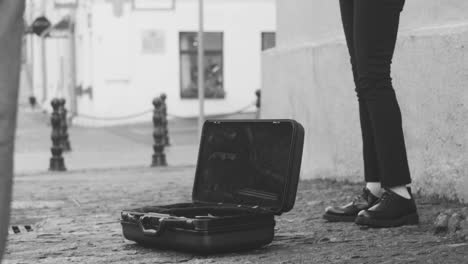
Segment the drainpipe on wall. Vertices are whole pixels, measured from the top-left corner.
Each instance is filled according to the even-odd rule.
[[[76,9],[74,8],[71,13],[70,17],[69,40],[70,45],[69,49],[70,53],[70,83],[69,87],[70,101],[70,106],[71,114],[70,118],[74,117],[78,111],[77,102],[77,96],[76,92],[77,82],[77,78],[76,55],[76,32],[75,34]]]
[[[31,98],[31,97],[35,97],[34,85],[35,85],[34,79],[35,67],[35,47],[34,43],[35,37],[33,34],[29,34],[28,38],[29,50],[28,56],[27,58],[27,62],[25,66],[25,69],[27,73],[27,77],[29,82],[29,93],[28,97]],[[28,4],[29,8],[28,10],[28,14],[29,24],[30,22],[31,24],[34,19],[34,2],[33,0],[29,0]]]
[[[47,68],[46,55],[47,57],[46,44],[46,39],[45,35],[41,37],[41,61],[42,81],[42,86],[43,92],[42,105],[43,105],[47,102],[48,96],[48,85]],[[46,0],[42,0],[41,12],[44,17],[46,13],[46,8],[47,2]]]
[[[204,114],[204,94],[205,90],[204,87],[205,83],[204,78],[204,37],[203,39],[204,31],[204,4],[203,0],[199,0],[199,20],[198,43],[198,88],[199,110],[198,129],[199,137],[200,139],[202,132],[202,128],[205,117]]]

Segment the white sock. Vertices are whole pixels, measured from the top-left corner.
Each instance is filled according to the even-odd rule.
[[[391,191],[406,199],[411,199],[410,192],[409,194],[408,190],[406,186],[398,186],[396,187],[390,188]]]
[[[377,197],[381,197],[383,190],[382,192],[381,183],[379,182],[367,182],[366,184],[366,188],[369,189],[372,194]]]

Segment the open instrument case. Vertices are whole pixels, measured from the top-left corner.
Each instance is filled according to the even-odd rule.
[[[125,210],[121,214],[121,222],[125,238],[147,246],[208,254],[257,248],[270,243],[274,239],[275,216],[291,210],[294,205],[300,171],[304,138],[304,128],[294,120],[281,119],[279,120],[207,120],[203,127],[192,195],[192,202],[167,205],[157,205]]]

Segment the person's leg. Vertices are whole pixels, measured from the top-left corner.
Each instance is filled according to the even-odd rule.
[[[382,187],[387,190],[377,204],[369,209],[361,211],[356,218],[357,224],[381,227],[387,227],[418,223],[418,217],[415,203],[413,198],[406,187],[411,181],[402,126],[401,114],[390,75],[390,71],[398,30],[400,13],[404,5],[405,0],[358,0],[355,6],[355,41],[358,76],[358,95],[360,100],[364,101],[368,111],[375,143]]]
[[[0,263],[4,252],[9,223],[11,192],[13,172],[13,159],[14,137],[16,126],[17,100],[19,84],[21,38],[24,30],[23,21],[24,0],[0,0]]]
[[[358,95],[358,102],[363,148],[364,178],[367,183],[366,187],[371,190],[374,195],[379,195],[381,187],[377,188],[378,184],[380,187],[380,176],[374,139],[369,113],[365,103]],[[355,91],[358,92],[358,74],[357,70],[354,40],[354,12],[355,0],[340,0],[340,4],[341,18],[351,62],[354,84],[355,82]]]
[[[356,55],[358,75],[358,87],[357,91],[359,100],[364,102],[370,121],[371,132],[374,138],[381,183],[383,188],[390,188],[398,186],[403,186],[411,182],[402,127],[402,118],[390,75],[390,69],[396,41],[399,23],[399,16],[404,4],[404,0],[358,0],[355,6],[355,35],[354,44],[356,48]]]
[[[323,218],[329,221],[346,221],[354,222],[359,211],[367,209],[375,204],[381,194],[377,157],[375,147],[371,122],[364,100],[358,100],[359,104],[360,121],[362,132],[363,148],[364,170],[364,178],[366,182],[366,186],[360,195],[355,198],[352,202],[342,206],[330,206],[326,208]],[[360,0],[340,0],[339,5],[340,3],[341,18],[351,62],[353,76],[355,84],[355,89],[357,92],[358,76],[356,61],[354,39],[354,31],[355,3]]]

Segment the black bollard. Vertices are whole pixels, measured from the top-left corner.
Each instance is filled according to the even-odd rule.
[[[65,106],[67,101],[63,98],[60,99],[60,104],[59,111],[61,119],[60,129],[61,133],[61,146],[63,150],[63,151],[67,152],[71,151],[71,145],[69,139],[68,129],[67,118],[67,112],[68,112]]]
[[[260,118],[260,114],[261,98],[261,90],[259,89],[255,91],[255,94],[257,98],[256,101],[255,106],[256,104],[257,111],[256,116],[258,120]]]
[[[255,104],[258,110],[260,108],[261,104],[261,90],[259,89],[255,91],[255,94],[257,98],[256,100],[256,104]]]
[[[169,146],[170,145],[169,132],[168,127],[167,110],[167,106],[166,101],[167,97],[165,93],[160,94],[160,98],[162,102],[162,110],[164,118],[163,119],[164,134],[165,146]]]
[[[28,98],[29,102],[29,103],[32,109],[35,109],[37,105],[37,100],[35,96],[31,96]]]
[[[163,126],[164,113],[163,112],[163,104],[161,98],[157,98],[153,100],[154,111],[153,112],[153,119],[154,131],[153,133],[154,143],[153,147],[154,153],[152,157],[152,162],[151,166],[154,167],[163,166],[167,166],[166,157],[164,151],[165,145],[165,141],[164,136],[165,130]]]
[[[64,160],[62,154],[61,139],[62,141],[61,124],[61,117],[59,112],[60,108],[61,100],[54,98],[51,103],[53,110],[51,117],[52,133],[51,135],[52,143],[53,144],[51,150],[52,156],[50,160],[50,164],[49,171],[66,171]]]

